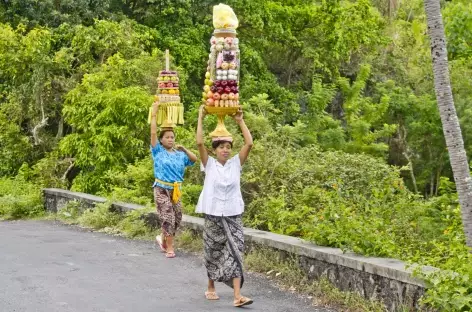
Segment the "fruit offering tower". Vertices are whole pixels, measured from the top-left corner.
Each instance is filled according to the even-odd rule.
[[[239,48],[239,40],[237,36],[236,30],[238,26],[238,21],[232,9],[226,5],[221,4],[213,7],[213,24],[215,29],[210,41],[211,46],[202,96],[202,102],[205,106],[206,111],[210,114],[216,114],[218,117],[218,126],[211,136],[226,136],[230,135],[224,126],[224,116],[236,113],[240,107],[239,102],[240,53]]]
[[[158,112],[157,113],[157,123],[163,128],[172,128],[179,124],[183,124],[184,120],[183,116],[184,110],[180,97],[178,72],[169,69],[169,51],[166,49],[166,69],[159,72],[157,80],[158,85],[156,99],[160,103]]]

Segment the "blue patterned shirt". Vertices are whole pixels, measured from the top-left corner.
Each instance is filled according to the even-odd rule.
[[[154,172],[155,178],[168,183],[181,182],[183,181],[185,171],[185,167],[195,164],[189,158],[185,152],[179,151],[168,152],[160,143],[157,143],[155,147],[151,147],[151,151],[153,159]],[[157,186],[168,189],[173,189],[173,186],[164,185],[154,181],[153,187]]]

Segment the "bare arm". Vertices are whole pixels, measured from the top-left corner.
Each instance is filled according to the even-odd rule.
[[[239,153],[240,162],[242,166],[246,160],[253,145],[253,141],[252,136],[248,128],[245,123],[243,117],[243,113],[241,109],[237,114],[233,116],[233,118],[239,125],[243,135],[244,140],[244,144]]]
[[[154,147],[156,146],[158,142],[157,133],[157,126],[156,117],[159,105],[158,101],[155,101],[152,106],[151,121],[151,127],[150,125],[151,131],[151,146]]]
[[[208,153],[206,149],[204,144],[203,133],[203,120],[206,114],[204,110],[204,106],[202,104],[199,109],[199,113],[197,127],[196,137],[196,141],[201,160],[202,163],[204,167],[206,166],[208,159]]]

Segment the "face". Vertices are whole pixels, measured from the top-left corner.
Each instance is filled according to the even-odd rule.
[[[230,157],[232,148],[230,143],[228,142],[224,142],[220,144],[219,144],[215,150],[217,160],[222,161],[227,161]]]
[[[163,147],[167,149],[171,149],[174,145],[175,139],[174,133],[171,131],[166,131],[160,141]]]

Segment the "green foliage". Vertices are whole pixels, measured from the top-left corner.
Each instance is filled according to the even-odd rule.
[[[15,122],[11,122],[3,112],[0,107],[0,176],[12,175],[17,171],[22,164],[24,160],[28,158],[28,156],[32,149],[31,143],[30,143],[28,138],[21,133],[21,128]]]
[[[107,188],[99,194],[110,197],[114,200],[125,202],[130,202],[143,205],[149,204],[153,199],[152,188],[151,188],[154,177],[152,160],[151,157],[147,157],[141,160],[136,160],[136,162],[128,165],[125,170],[121,171],[113,170],[108,170],[103,177]]]
[[[80,202],[78,201],[70,201],[62,208],[57,212],[56,217],[65,222],[74,224],[78,222],[77,220],[79,217],[83,208]]]
[[[117,230],[122,233],[128,237],[133,238],[148,238],[154,239],[158,231],[147,226],[144,220],[144,215],[149,212],[142,210],[133,210],[135,211],[128,212],[123,218],[116,226]]]
[[[183,213],[189,215],[197,215],[195,212],[195,208],[198,202],[199,197],[203,187],[202,185],[197,185],[186,183],[185,183],[182,188],[182,199]]]
[[[372,103],[371,99],[362,96],[368,78],[370,74],[370,67],[363,65],[360,70],[356,81],[350,84],[347,78],[339,78],[338,82],[343,95],[345,97],[344,108],[346,119],[347,134],[349,139],[345,149],[350,152],[363,152],[381,157],[388,149],[387,144],[378,141],[389,137],[396,131],[396,125],[381,124],[389,106],[389,97],[381,95],[379,103]]]
[[[121,219],[120,215],[114,212],[110,211],[111,203],[109,202],[100,204],[96,204],[94,209],[87,209],[79,216],[78,221],[81,224],[94,229],[98,229],[111,228],[115,226],[119,223]]]
[[[452,60],[461,58],[466,59],[470,59],[472,56],[472,50],[470,43],[472,40],[472,3],[464,1],[456,1],[446,6],[444,12],[445,28],[448,42],[448,53]]]
[[[247,210],[245,221],[248,226],[306,238],[318,243],[372,255],[396,257],[416,263],[432,265],[445,270],[427,277],[432,286],[424,302],[441,310],[470,310],[470,268],[470,256],[465,247],[455,192],[448,181],[452,175],[434,93],[429,45],[422,1],[349,0],[321,1],[229,0],[240,20],[238,35],[241,41],[241,95],[247,123],[253,134],[255,145],[244,171],[242,183]],[[17,218],[41,213],[39,187],[62,187],[103,195],[116,200],[142,204],[154,211],[151,185],[153,176],[149,152],[149,128],[146,118],[156,86],[155,77],[162,68],[162,50],[171,49],[173,67],[179,68],[187,125],[177,128],[177,142],[193,150],[197,110],[212,29],[211,14],[215,1],[168,1],[68,0],[22,1],[0,1],[0,134],[1,218]],[[454,95],[467,151],[472,155],[471,64],[471,3],[465,0],[445,1],[443,11],[447,35]],[[94,213],[88,212],[80,217],[83,223],[139,237],[154,235],[144,229],[141,211],[122,219],[102,207]],[[192,215],[201,190],[202,178],[198,164],[187,170],[183,191],[184,212]],[[75,220],[79,208],[71,206],[64,211],[64,219]],[[214,129],[217,118],[209,117],[204,124],[206,133]],[[236,134],[234,152],[242,146],[242,137]],[[228,120],[227,126],[231,133],[239,133],[236,125]],[[446,270],[456,271],[459,277]]]
[[[84,169],[81,173],[82,184],[76,188],[88,192],[95,192],[100,190],[99,177],[111,168],[120,167],[147,153],[145,140],[148,138],[147,113],[153,98],[149,97],[150,90],[141,85],[149,76],[158,71],[152,56],[144,56],[131,61],[127,61],[117,54],[109,59],[99,72],[85,76],[81,84],[68,94],[64,109],[65,118],[77,131],[61,140],[61,149],[65,154],[74,155],[77,165]],[[132,76],[134,81],[129,81]]]
[[[25,23],[33,26],[37,24],[53,26],[58,26],[62,23],[81,24],[79,23],[91,24],[95,18],[102,18],[110,15],[108,12],[113,1],[107,0],[90,1],[84,0],[62,0],[58,1],[48,0],[41,1],[27,0],[12,0],[10,1],[2,1],[0,4],[0,20],[9,22],[15,25],[19,23]]]
[[[417,269],[416,274],[428,282],[429,289],[425,297],[422,299],[423,303],[436,308],[442,311],[468,311],[472,309],[472,289],[471,285],[472,275],[472,250],[466,247],[465,242],[465,237],[461,220],[460,210],[454,184],[446,178],[442,178],[440,184],[440,196],[432,200],[433,204],[436,209],[437,216],[443,225],[440,234],[423,243],[424,247],[423,255],[417,254],[410,258],[412,262],[440,268],[442,270],[425,271]]]
[[[44,213],[44,209],[40,192],[36,185],[20,178],[0,178],[0,219],[11,220],[23,218],[27,218],[36,217]]]

